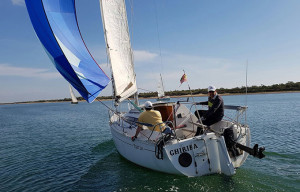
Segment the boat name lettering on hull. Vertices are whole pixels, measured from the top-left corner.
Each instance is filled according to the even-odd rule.
[[[185,152],[190,151],[199,147],[195,144],[194,145],[190,144],[191,145],[188,145],[184,147],[179,148],[171,150],[169,151],[171,152],[169,152],[171,156],[178,155]]]

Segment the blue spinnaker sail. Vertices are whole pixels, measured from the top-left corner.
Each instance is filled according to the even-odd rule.
[[[92,102],[105,87],[106,87],[110,80],[94,60],[86,47],[79,30],[76,15],[75,4],[75,0],[25,0],[28,12],[33,26],[48,55],[61,75],[80,93],[83,98],[89,102]]]

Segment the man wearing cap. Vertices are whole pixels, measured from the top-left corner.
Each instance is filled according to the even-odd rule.
[[[208,105],[208,111],[200,110],[195,111],[195,114],[198,119],[201,118],[203,124],[209,126],[222,120],[222,119],[224,115],[224,104],[223,100],[221,96],[217,94],[215,86],[209,86],[208,89],[208,100],[209,101],[196,103],[197,104],[204,105]],[[197,131],[195,136],[200,135],[202,128],[198,126]],[[200,118],[199,116],[200,114]]]
[[[145,111],[143,111],[140,115],[138,119],[138,122],[143,123],[150,124],[153,126],[148,126],[147,125],[148,129],[153,130],[158,132],[162,132],[161,131],[166,134],[170,134],[172,133],[170,128],[163,123],[161,114],[159,111],[155,110],[153,110],[153,106],[151,102],[150,101],[146,101],[144,105]],[[136,131],[135,136],[132,137],[132,141],[134,141],[137,137],[139,133],[142,129],[142,125],[138,123],[138,127]]]

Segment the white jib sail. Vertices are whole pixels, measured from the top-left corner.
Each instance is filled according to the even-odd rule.
[[[78,101],[74,94],[73,89],[72,91],[71,85],[69,85],[70,95],[71,95],[72,103],[78,103]]]
[[[162,77],[160,73],[160,79],[158,85],[158,97],[161,98],[165,96],[164,88],[163,83]]]
[[[130,41],[126,10],[125,4],[125,0],[100,0],[100,4],[102,19],[103,26],[107,48],[107,52],[110,61],[112,74],[112,81],[114,89],[114,96],[119,103],[132,95],[137,92],[136,79],[134,68],[132,52]]]

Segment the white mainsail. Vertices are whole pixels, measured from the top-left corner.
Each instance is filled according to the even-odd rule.
[[[163,82],[161,74],[160,75],[160,80],[158,84],[158,98],[161,98],[165,96],[165,94]]]
[[[72,89],[71,85],[69,85],[69,88],[72,101],[71,103],[73,104],[77,104],[78,102],[77,98],[76,98]]]
[[[101,10],[103,27],[104,31],[107,48],[107,52],[111,66],[112,76],[112,80],[114,91],[114,96],[117,102],[121,102],[132,95],[137,92],[136,77],[134,70],[133,58],[132,53],[129,34],[125,2],[124,0],[100,0],[100,6]]]

